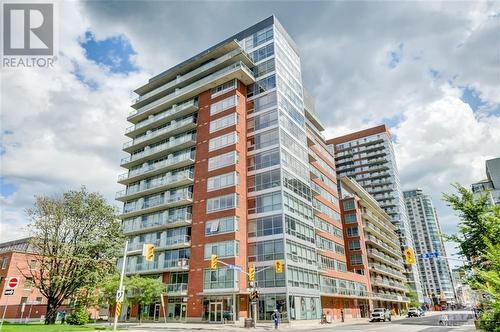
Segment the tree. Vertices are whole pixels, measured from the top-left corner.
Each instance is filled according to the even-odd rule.
[[[415,289],[409,285],[406,286],[407,290],[408,298],[410,299],[409,306],[410,307],[416,307],[416,308],[420,307],[420,303],[418,299],[418,295]]]
[[[159,278],[143,277],[135,275],[131,277],[124,276],[124,281],[125,291],[124,303],[135,303],[141,306],[147,305],[159,300],[165,291],[165,285]],[[116,303],[116,292],[119,287],[119,283],[120,277],[118,273],[103,282],[100,287],[101,291],[100,302],[102,304],[106,303],[111,305]]]
[[[84,186],[78,191],[68,191],[59,196],[51,197],[41,196],[37,197],[33,207],[26,210],[27,215],[31,222],[29,227],[32,237],[31,244],[34,251],[37,263],[36,268],[29,272],[34,284],[48,300],[45,324],[54,324],[57,316],[57,309],[65,299],[75,296],[88,288],[90,294],[100,279],[116,270],[116,259],[121,251],[122,239],[120,222],[116,217],[114,208],[106,203],[105,199],[98,193],[89,193]]]
[[[486,195],[476,196],[468,189],[456,183],[453,187],[459,192],[455,194],[443,194],[443,199],[457,212],[460,219],[457,234],[444,236],[449,240],[458,243],[459,253],[469,260],[469,267],[481,265],[482,258],[488,248],[484,240],[485,238],[493,244],[500,242],[500,229],[495,214],[498,216],[500,211],[488,204],[488,199]]]

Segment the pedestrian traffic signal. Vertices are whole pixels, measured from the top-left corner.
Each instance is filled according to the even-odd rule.
[[[252,282],[255,280],[255,266],[254,268],[253,266],[248,268],[248,279],[251,283]]]
[[[143,246],[143,250],[142,255],[145,257],[146,261],[152,262],[154,259],[154,254],[155,246],[152,244],[144,244]]]
[[[415,256],[414,252],[412,248],[406,248],[404,251],[404,253],[406,264],[411,265],[415,264],[416,262]]]
[[[275,263],[275,273],[283,273],[283,261],[281,260],[276,260]]]
[[[257,290],[254,290],[250,292],[249,296],[250,300],[255,300],[259,298],[259,295]]]
[[[212,254],[211,256],[210,267],[212,269],[217,269],[217,256],[216,254]]]

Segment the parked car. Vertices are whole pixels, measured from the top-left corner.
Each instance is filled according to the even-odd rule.
[[[420,317],[422,315],[420,310],[417,308],[409,308],[408,313],[408,317]]]
[[[391,313],[389,309],[383,308],[376,308],[371,312],[370,317],[370,322],[377,321],[391,321]]]

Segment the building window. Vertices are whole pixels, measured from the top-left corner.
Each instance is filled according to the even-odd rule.
[[[288,266],[287,270],[288,276],[288,282],[289,286],[296,287],[314,289],[319,289],[319,283],[317,271],[313,271],[304,269],[298,267]]]
[[[4,257],[2,263],[1,267],[3,268],[1,269],[5,269],[7,268],[9,263],[9,259],[8,257]]]
[[[239,156],[237,151],[232,151],[227,153],[209,158],[208,163],[208,170],[210,171],[224,167],[236,164],[238,163],[238,158]]]
[[[237,95],[234,95],[229,97],[218,102],[214,103],[210,105],[210,115],[212,116],[229,109],[238,105],[239,100]]]
[[[315,243],[315,232],[314,228],[307,224],[300,221],[299,220],[288,215],[285,215],[286,233],[308,242]]]
[[[227,82],[216,87],[211,90],[211,98],[214,98],[232,90],[236,89],[238,84],[236,79],[234,79],[232,80]]]
[[[235,132],[228,133],[211,139],[209,141],[209,151],[212,151],[228,146],[238,143],[238,134],[235,130]]]
[[[205,225],[205,235],[209,236],[212,235],[225,233],[237,231],[239,228],[239,217],[233,216],[229,216],[231,217],[226,217],[207,221]]]
[[[345,223],[357,223],[357,215],[355,214],[346,214],[345,213],[344,218]]]
[[[363,264],[363,260],[361,255],[351,255],[350,257],[350,261],[351,265],[361,265]]]
[[[252,156],[247,159],[248,171],[258,170],[260,169],[269,167],[277,165],[280,163],[279,149],[274,149],[272,150],[258,153]]]
[[[359,227],[348,227],[347,230],[347,235],[350,237],[357,236],[359,235],[358,228]]]
[[[239,195],[234,193],[230,194],[213,198],[207,199],[207,213],[212,213],[218,211],[226,210],[236,208],[239,206]]]
[[[239,241],[235,241],[231,240],[231,241],[218,242],[214,243],[209,243],[205,244],[204,259],[210,259],[212,254],[218,255],[218,258],[233,257],[239,257]]]
[[[248,138],[247,145],[248,151],[251,151],[265,148],[269,146],[276,145],[279,143],[279,131],[276,129],[272,129],[262,133],[257,134],[252,137]]]
[[[275,170],[266,171],[249,177],[247,182],[248,192],[258,191],[276,187],[280,185],[281,178],[280,175],[280,169],[273,169]]]
[[[361,249],[360,242],[359,240],[349,240],[349,250],[359,250]]]
[[[248,237],[265,236],[277,234],[282,234],[283,230],[282,215],[269,216],[252,219],[248,221]]]
[[[351,210],[355,209],[355,205],[354,200],[347,200],[349,201],[344,201],[343,204],[344,210]]]
[[[208,178],[207,181],[207,191],[212,191],[217,190],[223,188],[234,186],[239,184],[239,174],[236,172],[232,172],[224,174]]]
[[[287,258],[294,262],[312,265],[316,265],[317,256],[316,254],[316,250],[313,248],[297,243],[287,239],[286,242],[286,248]]]
[[[231,126],[237,124],[239,120],[239,116],[237,113],[233,113],[215,120],[212,120],[210,123],[209,132],[212,133],[217,131]]]
[[[29,290],[31,289],[33,285],[33,281],[32,278],[26,278],[23,285],[24,290]]]
[[[264,194],[253,197],[248,200],[248,214],[261,213],[273,211],[281,209],[282,205],[282,196],[280,191]]]
[[[238,284],[238,273],[235,273],[235,270],[230,269],[226,268],[220,268],[215,270],[208,269],[204,271],[204,289],[217,289],[232,288],[236,288]]]
[[[256,242],[248,244],[248,262],[263,261],[271,261],[284,258],[284,248],[282,238],[277,240],[273,240]]]
[[[20,304],[24,304],[27,303],[28,299],[28,297],[22,297],[20,303]]]

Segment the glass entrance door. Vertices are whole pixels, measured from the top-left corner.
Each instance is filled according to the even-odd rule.
[[[153,320],[156,321],[160,320],[159,319],[160,313],[160,304],[158,303],[157,302],[154,306]]]
[[[182,321],[186,321],[187,311],[187,304],[183,303],[182,302],[181,307],[180,320]]]
[[[222,307],[223,309],[222,302],[210,302],[209,307],[209,322],[214,323],[222,323],[223,316]]]

